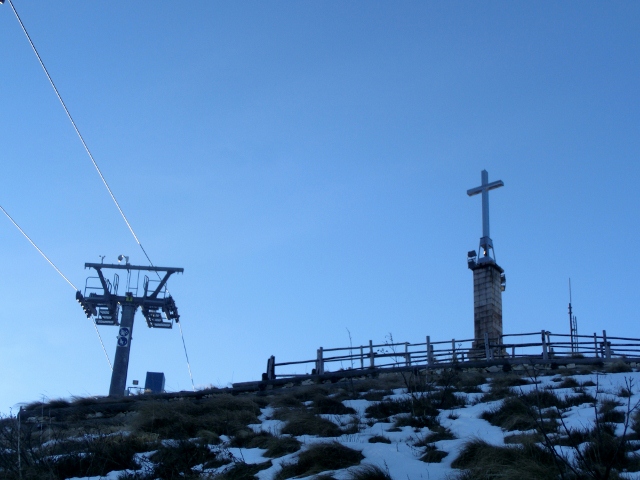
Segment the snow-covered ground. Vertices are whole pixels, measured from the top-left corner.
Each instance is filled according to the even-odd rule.
[[[378,422],[371,424],[371,420],[365,418],[365,408],[377,402],[361,399],[343,401],[344,405],[355,409],[362,429],[356,434],[346,434],[333,438],[304,435],[297,437],[303,446],[301,451],[272,460],[273,466],[256,474],[260,480],[271,480],[280,469],[282,464],[290,463],[308,446],[318,442],[338,442],[347,447],[361,451],[364,456],[363,464],[374,464],[389,472],[392,478],[398,480],[411,480],[426,479],[435,480],[451,478],[458,470],[452,469],[451,464],[465,444],[471,439],[478,438],[495,445],[505,445],[504,437],[522,432],[506,432],[480,418],[482,413],[494,409],[500,405],[501,401],[479,403],[480,393],[465,394],[460,392],[466,399],[466,406],[440,412],[439,417],[441,425],[449,429],[456,438],[451,440],[443,440],[433,443],[438,449],[449,454],[439,463],[426,463],[420,460],[425,448],[415,446],[416,442],[432,432],[427,428],[418,429],[407,426],[391,431],[392,423]],[[619,396],[620,391],[631,386],[631,406],[640,401],[640,372],[624,373],[603,373],[571,376],[580,384],[592,382],[597,386],[584,386],[585,391],[596,398],[599,403],[607,399],[615,399],[626,403],[618,410],[625,411],[627,399]],[[569,428],[582,429],[592,427],[596,414],[593,405],[586,403],[569,409],[563,413],[564,424]],[[577,395],[571,388],[557,388],[561,380],[568,378],[554,371],[535,377],[535,383],[514,388],[526,393],[534,389],[553,388],[559,396]],[[278,436],[284,422],[272,418],[274,411],[273,407],[266,407],[259,418],[261,423],[250,426],[255,432],[265,431]],[[234,457],[249,464],[265,462],[270,459],[264,457],[265,450],[229,448]],[[340,424],[347,424],[353,415],[323,415],[328,419]],[[330,473],[338,480],[347,479],[349,468]],[[392,443],[368,443],[373,436],[384,436]],[[408,396],[405,390],[396,390],[390,397],[400,399]],[[624,473],[625,478],[640,480],[640,473]],[[121,472],[113,472],[104,478],[115,480]],[[479,387],[484,391],[489,391],[489,382]],[[623,428],[619,425],[618,434]],[[217,470],[225,470],[226,466]]]

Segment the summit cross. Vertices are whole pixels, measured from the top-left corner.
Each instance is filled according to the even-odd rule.
[[[482,193],[482,213],[483,235],[480,241],[480,247],[482,251],[482,257],[487,257],[489,254],[489,249],[493,250],[492,241],[490,237],[489,214],[489,198],[488,191],[504,186],[504,182],[500,180],[489,183],[488,180],[488,173],[486,170],[482,170],[481,175],[481,186],[467,190],[467,194],[471,196]]]

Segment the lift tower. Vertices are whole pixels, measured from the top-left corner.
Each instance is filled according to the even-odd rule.
[[[94,268],[99,276],[87,278],[84,294],[79,291],[76,292],[76,299],[81,305],[88,318],[93,316],[97,325],[119,326],[116,351],[109,392],[109,396],[123,396],[125,392],[135,312],[140,308],[149,328],[172,328],[174,321],[179,323],[179,314],[174,300],[168,293],[166,286],[169,277],[174,273],[183,273],[184,268],[135,266],[128,263],[128,257],[122,257],[127,259],[127,264],[109,264],[85,263],[85,268]],[[115,273],[112,281],[106,278],[103,271],[108,269],[125,270],[127,275],[126,291],[124,296],[118,295],[119,275]],[[143,279],[142,292],[139,292],[140,272],[155,272],[158,276],[158,280],[150,280],[146,274]],[[120,323],[118,317],[120,307],[122,308]]]

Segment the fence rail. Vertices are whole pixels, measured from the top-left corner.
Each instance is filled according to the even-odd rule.
[[[268,359],[266,373],[263,374],[263,380],[272,380],[313,375],[326,375],[334,372],[379,370],[412,367],[435,368],[450,364],[457,364],[462,367],[480,362],[494,362],[498,361],[520,363],[528,360],[537,363],[552,363],[556,361],[575,359],[589,359],[603,361],[610,361],[618,359],[640,359],[640,339],[623,337],[608,337],[604,329],[602,334],[584,335],[554,334],[548,331],[543,330],[535,333],[507,334],[498,339],[490,339],[486,334],[484,340],[470,339],[432,342],[428,335],[424,343],[393,343],[375,344],[371,341],[366,345],[323,349],[321,346],[313,359],[276,363],[274,355]],[[305,371],[294,371],[303,366]]]

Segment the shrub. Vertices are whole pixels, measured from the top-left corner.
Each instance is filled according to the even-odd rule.
[[[361,452],[346,447],[336,442],[329,443],[319,443],[311,445],[308,449],[299,454],[297,462],[283,465],[281,471],[275,476],[275,480],[281,480],[294,477],[308,476],[321,473],[325,471],[342,469],[359,464],[364,457]]]

